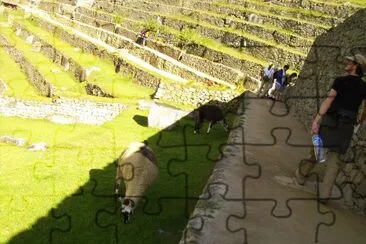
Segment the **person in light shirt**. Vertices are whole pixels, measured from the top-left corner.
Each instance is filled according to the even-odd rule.
[[[273,79],[273,75],[276,70],[277,65],[274,68],[273,63],[269,62],[268,66],[266,68],[265,67],[261,76],[261,83],[258,91],[258,95],[259,97],[263,97],[267,93]]]

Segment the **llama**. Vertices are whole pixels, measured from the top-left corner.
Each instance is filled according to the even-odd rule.
[[[155,155],[151,148],[147,145],[147,141],[142,142],[133,142],[128,147],[121,155],[118,159],[115,182],[115,195],[118,196],[119,188],[122,178],[124,182],[126,190],[124,200],[121,196],[119,199],[122,205],[121,212],[123,216],[125,224],[129,223],[134,210],[137,206],[139,202],[144,195],[146,191],[152,184],[158,176],[158,171],[157,160]]]
[[[194,110],[195,125],[194,130],[194,134],[199,133],[200,125],[205,121],[203,120],[207,120],[209,121],[209,125],[207,131],[207,133],[209,133],[213,125],[218,122],[224,127],[225,131],[228,131],[228,126],[225,120],[224,114],[223,113],[219,106],[213,105],[204,105]]]

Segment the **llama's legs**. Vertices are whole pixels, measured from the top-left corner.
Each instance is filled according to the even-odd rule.
[[[194,134],[199,133],[200,125],[202,121],[201,120],[199,111],[195,111],[194,117],[195,119],[195,121]]]
[[[225,119],[222,120],[218,122],[224,127],[225,131],[228,131],[228,129],[229,131],[228,126],[225,120]]]
[[[116,178],[115,187],[115,195],[118,195],[120,185],[121,181],[121,178],[119,177]]]

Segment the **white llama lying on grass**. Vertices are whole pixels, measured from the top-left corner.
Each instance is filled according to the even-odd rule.
[[[135,208],[137,207],[138,203],[144,195],[147,190],[158,176],[158,169],[156,156],[150,147],[148,146],[146,141],[142,142],[133,142],[128,147],[121,155],[118,160],[115,183],[115,194],[118,195],[121,180],[123,179],[126,190],[124,198],[118,197],[121,202],[122,206],[121,212],[123,216],[125,224],[129,223],[131,217]]]

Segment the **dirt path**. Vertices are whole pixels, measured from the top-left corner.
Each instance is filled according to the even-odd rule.
[[[229,143],[237,143],[224,149],[224,159],[218,162],[208,185],[210,194],[202,195],[210,199],[199,201],[195,210],[182,238],[182,243],[195,240],[199,243],[247,243],[251,244],[268,243],[294,243],[298,244],[307,243],[366,243],[366,218],[344,209],[335,201],[326,206],[317,202],[316,188],[316,177],[312,178],[313,183],[308,183],[306,189],[302,189],[286,185],[291,178],[301,159],[305,158],[311,145],[311,139],[304,126],[291,116],[286,114],[286,110],[283,104],[269,100],[257,99],[252,96],[246,98],[245,113],[237,119],[240,127],[230,133]],[[333,198],[341,197],[335,188]],[[316,171],[321,173],[323,165],[318,165]]]

